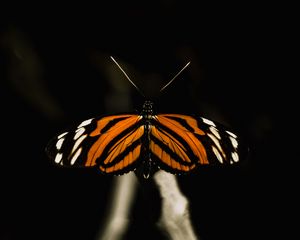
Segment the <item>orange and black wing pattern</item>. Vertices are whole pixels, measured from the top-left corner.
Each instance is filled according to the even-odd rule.
[[[141,159],[142,140],[144,135],[144,126],[141,121],[142,117],[134,114],[120,114],[118,115],[111,115],[85,120],[76,127],[59,135],[51,140],[47,146],[46,151],[48,155],[53,162],[59,165],[66,166],[91,167],[97,167],[103,173],[118,175],[128,172],[136,168]]]
[[[174,174],[186,173],[191,171],[202,165],[229,164],[233,164],[240,161],[241,149],[237,135],[226,129],[223,125],[201,117],[195,117],[190,115],[174,114],[159,114],[154,116],[150,132],[150,142],[149,146],[151,153],[151,159],[162,169]]]

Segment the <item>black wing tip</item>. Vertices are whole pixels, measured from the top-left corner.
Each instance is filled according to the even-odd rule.
[[[51,161],[55,159],[56,153],[53,148],[54,148],[56,140],[55,142],[54,139],[56,138],[52,138],[51,140],[47,142],[45,147],[44,150],[44,151],[47,156]]]

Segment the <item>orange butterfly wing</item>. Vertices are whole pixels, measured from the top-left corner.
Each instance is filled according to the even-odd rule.
[[[232,164],[239,161],[240,155],[240,149],[236,135],[226,129],[223,125],[204,118],[187,115],[177,114],[159,114],[154,116],[153,125],[150,131],[150,150],[152,154],[152,158],[160,168],[172,173],[180,173],[189,172],[201,165],[216,164]]]
[[[84,121],[75,128],[60,135],[51,140],[47,146],[46,151],[54,163],[64,166],[73,166],[92,167],[96,166],[104,173],[122,174],[134,169],[141,158],[142,141],[144,134],[144,128],[139,115],[129,114],[122,114],[118,115],[111,115]]]

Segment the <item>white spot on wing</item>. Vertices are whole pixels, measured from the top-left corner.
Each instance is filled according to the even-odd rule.
[[[237,136],[233,133],[229,131],[226,131],[228,134],[234,138],[237,138]]]
[[[218,148],[219,150],[222,154],[224,158],[226,157],[224,152],[223,151],[219,141],[215,136],[209,133],[207,135],[210,137]]]
[[[78,147],[87,136],[88,135],[84,135],[82,136],[78,139],[77,140],[74,145],[72,149],[71,154],[73,154],[74,150],[75,152]]]
[[[214,147],[216,146],[212,146],[212,149],[213,151],[220,163],[223,163],[223,159],[218,150],[216,150],[218,149]]]
[[[72,165],[75,163],[80,154],[82,150],[82,148],[79,148],[74,155],[71,160],[70,163]]]
[[[203,122],[209,125],[216,127],[216,126],[213,121],[207,119],[202,117]]]
[[[232,158],[235,162],[238,162],[239,161],[239,157],[237,153],[236,152],[232,152],[231,154]]]
[[[57,154],[54,161],[57,163],[60,163],[62,158],[62,153],[57,153]]]
[[[93,119],[93,118],[86,120],[81,123],[78,127],[79,128],[80,128],[89,124],[90,124]]]
[[[57,137],[59,139],[65,136],[68,132],[65,132],[61,134]]]
[[[58,150],[60,150],[64,140],[66,139],[62,138],[58,140],[56,144],[57,151]]]
[[[218,131],[215,127],[211,126],[209,128],[212,133],[219,139],[221,139],[220,135]]]
[[[77,139],[84,133],[85,129],[86,128],[83,127],[79,128],[75,131],[76,133],[73,138],[75,141]]]
[[[230,139],[232,144],[235,149],[237,149],[238,145],[238,143],[236,139],[230,136],[229,139]]]

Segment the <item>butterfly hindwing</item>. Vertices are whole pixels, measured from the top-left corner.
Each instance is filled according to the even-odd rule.
[[[155,161],[161,168],[172,173],[180,173],[189,172],[201,165],[232,164],[240,161],[240,149],[238,137],[233,133],[227,130],[223,125],[204,118],[187,115],[177,114],[159,114],[154,117],[153,126],[151,129],[150,140],[150,150]]]
[[[76,127],[59,135],[51,140],[47,146],[46,151],[51,160],[52,159],[54,163],[64,166],[72,166],[93,167],[97,166],[101,172],[106,173],[122,174],[134,169],[136,164],[140,161],[142,140],[144,135],[144,128],[141,122],[141,116],[134,114],[120,114],[118,115],[111,115],[85,120]]]

